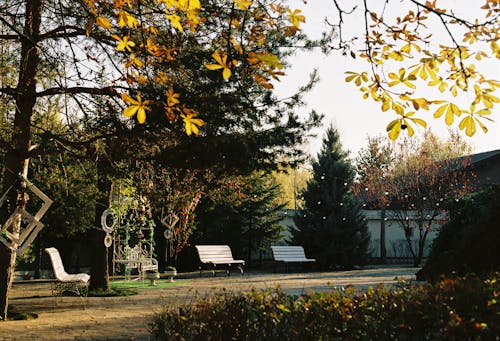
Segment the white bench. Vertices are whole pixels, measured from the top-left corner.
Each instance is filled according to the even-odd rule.
[[[311,259],[306,257],[304,250],[302,246],[271,246],[272,251],[274,260],[278,262],[283,262],[287,264],[290,263],[311,263],[316,261],[315,259]]]
[[[65,270],[59,253],[57,249],[53,247],[44,249],[49,256],[52,264],[54,276],[55,276],[56,280],[55,282],[51,282],[51,286],[53,295],[56,293],[60,295],[67,291],[76,293],[79,296],[86,296],[88,292],[88,288],[90,277],[88,274],[84,273],[72,274],[68,274]]]
[[[127,245],[124,249],[123,253],[126,255],[126,259],[120,260],[116,260],[113,262],[120,264],[124,264],[125,272],[125,276],[128,277],[132,269],[137,269],[140,279],[143,279],[146,271],[158,271],[158,263],[156,259],[149,257],[149,254],[143,249],[142,249],[139,244],[131,248]]]
[[[201,277],[202,271],[202,266],[207,265],[211,267],[212,274],[215,276],[215,270],[218,265],[226,265],[229,267],[226,271],[229,276],[230,274],[231,266],[236,264],[236,267],[241,273],[243,276],[243,271],[242,267],[246,262],[243,260],[235,260],[232,255],[231,248],[227,245],[196,245],[195,247],[197,250],[201,264],[199,268]]]

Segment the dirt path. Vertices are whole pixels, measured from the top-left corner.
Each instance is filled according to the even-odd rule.
[[[311,290],[322,291],[351,284],[361,288],[380,283],[395,283],[395,277],[402,279],[415,279],[416,268],[387,267],[381,268],[340,272],[288,273],[261,273],[251,272],[242,276],[193,277],[187,279],[181,284],[161,289],[139,289],[139,295],[123,297],[88,297],[84,304],[79,297],[58,297],[56,301],[51,295],[49,283],[32,282],[14,283],[10,303],[18,312],[29,312],[38,314],[38,318],[30,320],[0,322],[0,340],[149,340],[148,325],[155,314],[167,306],[171,308],[196,301],[198,297],[206,295],[223,288],[233,291],[240,291],[252,288],[262,289],[278,286],[292,294],[301,294]]]

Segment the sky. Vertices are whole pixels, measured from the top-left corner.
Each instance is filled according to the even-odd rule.
[[[324,55],[320,51],[299,53],[290,58],[291,66],[286,72],[286,76],[281,79],[280,83],[275,85],[277,95],[285,97],[307,82],[308,76],[314,68],[318,68],[320,80],[313,90],[305,97],[307,104],[305,113],[313,109],[325,116],[322,127],[315,131],[318,135],[303,148],[308,153],[315,156],[321,148],[321,140],[327,127],[332,124],[339,130],[343,147],[351,152],[352,157],[356,156],[359,150],[366,145],[367,137],[380,135],[387,136],[385,128],[390,121],[397,117],[390,111],[382,112],[379,104],[370,99],[364,100],[356,86],[345,82],[345,71],[354,71],[358,72],[367,70],[368,64],[364,61],[343,56],[335,52],[329,55]],[[322,0],[309,0],[305,5],[300,1],[291,1],[291,7],[300,8],[306,17],[306,23],[303,28],[308,35],[314,38],[320,38],[320,32],[327,27],[322,21],[327,15],[330,19],[335,18],[336,12],[332,1]],[[482,152],[496,149],[500,149],[500,112],[499,108],[494,108],[492,117],[496,122],[488,122],[487,126],[489,130],[486,135],[479,129],[473,137],[466,139],[473,147],[474,152]],[[478,8],[484,1],[456,0],[437,0],[437,4],[443,6],[450,5],[456,14],[467,13],[478,13]],[[448,137],[448,128],[442,119],[434,119],[431,112],[423,112],[421,117],[425,119],[433,132],[438,134],[444,138]],[[346,26],[346,32],[354,34],[361,28],[362,22],[358,9],[351,18],[345,18]],[[496,60],[487,63],[482,66],[490,79],[500,79],[500,63]],[[439,37],[440,31],[438,26],[433,30],[436,36],[447,42],[444,33]],[[406,6],[408,0],[390,1],[399,6]],[[464,95],[458,100],[467,103],[471,101],[470,97]],[[430,92],[431,98],[438,98],[440,93]],[[423,133],[423,129],[417,129],[415,135]],[[341,0],[340,4],[346,4],[347,0]],[[495,96],[500,97],[499,90]],[[458,128],[458,122],[453,126]],[[351,8],[347,5],[345,9]]]

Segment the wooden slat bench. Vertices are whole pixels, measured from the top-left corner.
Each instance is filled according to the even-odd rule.
[[[195,247],[197,250],[201,264],[199,268],[201,277],[202,271],[202,266],[206,265],[210,267],[213,274],[215,277],[215,270],[218,265],[227,265],[227,274],[230,275],[231,266],[236,264],[236,267],[241,273],[243,276],[243,270],[242,266],[245,264],[245,260],[235,260],[232,255],[231,248],[227,245],[196,245]]]
[[[315,259],[311,259],[306,257],[304,250],[302,246],[271,246],[272,251],[274,260],[278,262],[282,262],[286,263],[288,269],[288,263],[311,263],[316,261]]]

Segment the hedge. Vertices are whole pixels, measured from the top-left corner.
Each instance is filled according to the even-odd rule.
[[[443,279],[434,284],[412,285],[404,282],[390,287],[382,285],[359,292],[352,287],[320,293],[312,293],[300,296],[292,296],[279,289],[239,293],[219,292],[196,303],[173,310],[166,310],[156,317],[152,325],[152,336],[159,340],[364,340],[498,340],[500,316],[499,302],[500,287],[497,273],[484,279],[472,276],[452,279]]]

